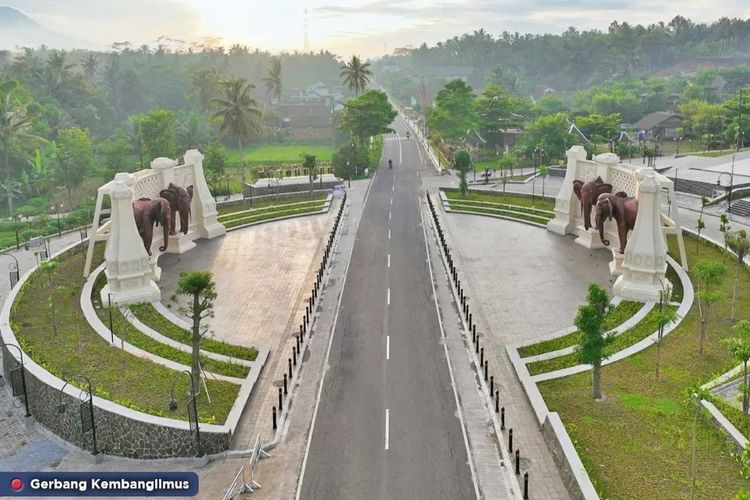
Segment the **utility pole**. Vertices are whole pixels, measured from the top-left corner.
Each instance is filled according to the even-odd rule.
[[[742,134],[743,136],[742,129],[742,117],[743,95],[743,90],[741,87],[739,93],[738,118],[738,124],[737,141],[736,150],[739,151],[742,147]]]

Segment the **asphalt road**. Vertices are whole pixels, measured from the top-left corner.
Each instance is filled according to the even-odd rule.
[[[432,292],[419,204],[420,179],[418,172],[428,172],[422,165],[416,142],[405,138],[407,127],[398,118],[394,126],[401,140],[385,140],[381,165],[373,182],[359,226],[331,347],[328,370],[321,393],[299,495],[303,499],[454,499],[475,498],[475,492],[446,358],[440,342],[441,335]],[[393,170],[388,169],[387,158],[393,159]]]

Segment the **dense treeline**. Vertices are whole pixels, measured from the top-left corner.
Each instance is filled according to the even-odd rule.
[[[446,40],[429,48],[425,43],[413,50],[400,50],[398,55],[385,57],[374,66],[378,74],[384,66],[392,65],[417,69],[433,66],[471,66],[475,69],[469,83],[480,87],[488,77],[512,90],[519,89],[529,92],[538,84],[548,85],[560,90],[568,90],[585,87],[613,78],[625,78],[652,74],[681,61],[697,58],[722,58],[750,55],[750,20],[723,18],[711,24],[697,23],[678,15],[668,23],[661,22],[645,26],[613,21],[606,32],[596,30],[580,31],[573,27],[561,34],[525,35],[505,31],[496,38],[482,29]]]

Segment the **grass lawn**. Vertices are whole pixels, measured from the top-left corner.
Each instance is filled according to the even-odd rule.
[[[182,328],[170,321],[159,313],[153,305],[147,303],[128,306],[131,312],[135,315],[137,319],[147,326],[167,337],[189,346],[192,346],[192,332]],[[254,361],[257,357],[258,352],[255,348],[236,345],[208,337],[202,337],[200,344],[201,349],[219,354],[251,361]]]
[[[235,212],[219,217],[218,221],[224,225],[227,229],[234,227],[257,222],[268,221],[290,216],[318,212],[323,209],[326,200],[317,200],[319,201],[306,202],[297,204],[279,205],[257,209],[253,209]]]
[[[239,164],[242,159],[249,165],[276,164],[296,164],[301,163],[301,154],[312,154],[316,156],[318,162],[330,162],[335,149],[331,144],[310,142],[312,143],[295,143],[271,144],[245,147],[241,152],[235,149],[229,151],[229,164]]]
[[[11,312],[11,325],[25,352],[52,374],[66,381],[79,373],[90,377],[97,395],[133,409],[156,415],[187,420],[185,405],[181,403],[176,413],[169,412],[167,408],[173,379],[178,372],[130,354],[111,346],[94,331],[85,320],[78,306],[78,300],[84,281],[81,274],[85,258],[85,246],[80,246],[58,258],[60,265],[49,280],[38,271],[33,274],[20,292]],[[212,401],[210,405],[202,391],[198,404],[199,416],[202,423],[224,423],[241,387],[232,383],[207,379],[207,383]],[[99,265],[103,259],[104,243],[98,243],[93,266]],[[56,313],[56,334],[53,329],[50,300],[54,301]]]
[[[570,347],[578,344],[580,336],[580,332],[576,331],[569,334],[519,348],[518,353],[523,358]],[[604,330],[607,331],[613,329],[626,321],[635,314],[643,307],[642,303],[623,300],[615,307],[609,311],[604,321]]]
[[[443,189],[446,195],[449,200],[459,200],[478,201],[514,205],[521,207],[531,207],[544,210],[553,211],[555,206],[555,199],[544,199],[539,196],[535,197],[532,205],[532,197],[528,195],[506,193],[491,191],[470,191],[467,198],[463,198],[457,189]]]
[[[541,383],[539,387],[551,411],[558,411],[602,498],[653,499],[689,498],[691,482],[691,434],[695,406],[686,402],[688,389],[702,384],[735,365],[721,339],[731,336],[729,325],[723,320],[729,316],[733,268],[730,264],[730,273],[721,288],[725,298],[715,306],[709,324],[704,354],[699,356],[699,316],[696,304],[675,331],[664,338],[661,351],[661,375],[658,381],[655,377],[656,350],[653,346],[638,354],[603,368],[602,377],[605,400],[597,403],[591,397],[591,372]],[[732,455],[733,448],[715,427],[710,417],[702,416],[698,421],[697,444],[697,480],[698,498],[729,499],[741,488],[750,489],[750,482],[742,477],[740,465]],[[722,251],[702,241],[697,252],[695,239],[685,234],[686,248],[691,266],[703,259],[722,260]],[[750,273],[746,268],[742,273],[737,311],[738,319],[750,319]],[[670,255],[678,255],[675,238],[669,237]]]

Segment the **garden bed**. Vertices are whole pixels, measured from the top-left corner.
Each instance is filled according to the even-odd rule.
[[[605,350],[606,355],[609,356],[634,344],[654,333],[658,328],[657,316],[659,312],[657,307],[648,312],[644,318],[631,328],[617,335],[612,337],[612,341],[608,344]],[[530,363],[527,366],[530,375],[537,375],[575,366],[580,364],[577,351],[562,356]],[[676,312],[677,307],[673,306],[665,306]]]
[[[505,193],[493,191],[487,191],[469,190],[467,197],[464,198],[456,188],[440,188],[449,200],[464,201],[472,201],[487,202],[510,205],[518,207],[531,207],[542,210],[550,211],[554,211],[555,205],[555,200],[538,196],[533,197],[522,193]]]
[[[70,380],[79,373],[91,378],[96,395],[132,409],[153,415],[187,420],[187,414],[183,404],[173,414],[167,408],[173,381],[178,372],[113,347],[98,335],[86,321],[79,307],[79,297],[84,281],[81,274],[85,257],[85,246],[79,246],[58,257],[59,267],[48,277],[36,270],[20,290],[11,310],[11,326],[19,342],[27,355],[53,375],[64,380]],[[227,382],[210,379],[206,381],[211,398],[210,404],[201,390],[198,404],[200,421],[205,423],[224,424],[241,386]],[[95,266],[103,261],[104,243],[98,243],[95,252]],[[56,329],[52,325],[51,299],[55,304]]]
[[[596,402],[591,397],[591,371],[539,383],[539,388],[550,410],[559,413],[589,474],[603,498],[686,498],[690,496],[691,476],[691,437],[695,405],[686,401],[688,391],[737,365],[721,340],[733,335],[723,318],[729,317],[733,269],[721,287],[725,299],[714,306],[702,357],[698,354],[700,326],[696,303],[677,328],[662,340],[660,379],[655,378],[656,346],[602,368],[604,401]],[[734,456],[734,446],[714,425],[710,417],[701,417],[698,422],[696,448],[697,498],[730,498],[741,488],[750,489],[750,482],[741,475],[742,468]],[[691,267],[700,259],[722,260],[722,250],[702,240],[697,256],[695,238],[685,233],[687,254]],[[750,319],[750,272],[747,268],[742,271],[737,319]],[[675,236],[668,237],[671,255],[679,255]],[[747,428],[741,420],[739,428]]]
[[[519,357],[524,358],[558,350],[577,345],[580,338],[580,332],[576,331],[571,333],[534,344],[518,348]],[[603,327],[605,332],[612,330],[626,321],[635,314],[643,307],[643,303],[628,301],[621,301],[618,305],[611,309],[604,319]]]
[[[138,304],[128,306],[130,310],[137,319],[144,324],[159,333],[171,339],[186,345],[192,346],[192,332],[182,328],[161,315],[152,304]],[[200,349],[244,360],[253,361],[257,358],[258,352],[255,348],[236,345],[208,337],[202,337],[200,344]]]
[[[277,197],[272,195],[261,198],[246,198],[245,200],[233,201],[229,205],[216,207],[220,217],[226,216],[251,209],[259,209],[296,203],[300,203],[323,200],[327,198],[327,192],[313,192],[312,199],[309,192],[304,192],[300,193],[282,193]]]

